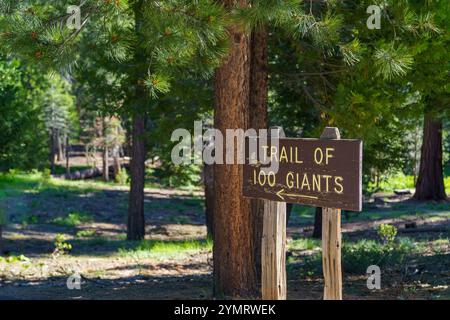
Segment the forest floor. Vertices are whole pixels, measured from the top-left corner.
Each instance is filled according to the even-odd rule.
[[[0,299],[212,299],[212,243],[206,239],[204,220],[203,194],[200,190],[145,189],[146,240],[138,242],[126,242],[127,187],[94,181],[68,181],[43,177],[40,173],[27,174],[8,174],[0,176],[0,207],[7,213],[9,221],[3,232],[3,254],[0,258]],[[450,299],[450,203],[416,203],[407,196],[399,197],[388,193],[366,199],[363,213],[343,213],[343,267],[344,299]],[[321,270],[320,241],[311,239],[314,208],[295,205],[288,226],[288,245],[287,262],[289,299],[321,299],[323,288]],[[388,246],[381,243],[376,229],[382,222],[394,225],[399,229],[395,242]],[[381,267],[381,290],[368,290],[366,268],[374,264]],[[68,290],[67,279],[78,275],[81,280],[81,290]],[[72,248],[63,254],[68,243]]]

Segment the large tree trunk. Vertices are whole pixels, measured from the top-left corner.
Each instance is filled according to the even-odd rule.
[[[213,252],[214,264],[214,293],[216,297],[256,297],[257,285],[253,240],[253,230],[250,200],[242,197],[242,174],[243,166],[235,164],[216,164],[214,170],[215,181],[214,214],[214,248]],[[215,127],[225,135],[226,129],[248,128],[250,54],[249,37],[232,26],[230,30],[230,50],[229,55],[215,74]],[[228,0],[223,2],[230,9],[233,5],[234,1]],[[224,144],[234,142],[228,141],[224,135]],[[240,5],[246,5],[246,1],[240,1]]]
[[[426,114],[424,118],[423,145],[422,143],[420,166],[419,173],[416,185],[416,189],[414,197],[417,200],[445,200],[446,198],[443,175],[443,158],[442,135],[442,120],[433,118],[430,114]]]
[[[203,164],[203,178],[205,197],[205,214],[207,230],[207,234],[209,238],[213,238],[214,234],[214,165]]]
[[[145,162],[145,141],[144,137],[145,131],[145,119],[143,115],[135,114],[133,118],[132,138],[130,172],[131,182],[130,186],[129,203],[128,215],[127,236],[127,240],[136,240],[143,239],[145,235],[144,203]]]
[[[251,39],[251,55],[250,78],[250,127],[256,130],[263,129],[267,129],[268,85],[268,47],[267,39],[268,35],[265,27],[252,32]],[[257,279],[261,279],[261,257],[262,235],[263,226],[264,204],[263,200],[256,199],[251,200],[254,249]]]

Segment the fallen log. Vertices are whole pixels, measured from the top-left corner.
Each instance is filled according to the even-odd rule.
[[[96,168],[92,168],[88,169],[79,171],[76,171],[72,173],[63,175],[64,178],[68,180],[77,180],[88,179],[98,177],[102,175],[102,171],[100,169]]]

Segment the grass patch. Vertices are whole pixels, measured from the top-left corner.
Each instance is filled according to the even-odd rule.
[[[408,238],[399,238],[395,243],[386,245],[374,240],[363,239],[353,243],[344,243],[342,250],[342,259],[343,269],[345,273],[354,274],[365,274],[368,266],[373,265],[378,265],[383,271],[387,268],[394,269],[400,268],[402,264],[408,256],[414,253],[422,253],[423,247],[421,244],[415,243]],[[303,275],[309,276],[322,274],[322,251],[308,256],[296,257],[289,257],[288,262],[289,271],[295,271],[299,272]]]
[[[391,192],[398,189],[414,189],[415,187],[414,183],[414,179],[412,175],[406,175],[402,173],[398,173],[393,175],[392,175],[380,182],[378,187],[372,182],[368,184],[367,189],[370,192],[382,191],[387,192]],[[450,176],[447,175],[444,179],[444,183],[447,194],[450,192]]]
[[[311,250],[316,249],[321,247],[321,241],[316,239],[307,238],[303,238],[301,239],[297,239],[293,240],[288,243],[288,249],[291,250]]]
[[[79,230],[81,231],[77,231],[76,236],[78,238],[90,238],[95,236],[95,230]]]
[[[204,250],[212,250],[212,241],[208,240],[193,240],[171,241],[143,240],[132,248],[120,248],[118,252],[120,256],[125,257],[141,258],[156,259],[156,260],[184,258],[188,255],[197,253]]]
[[[70,213],[65,217],[57,217],[52,220],[51,223],[61,226],[69,227],[73,227],[84,223],[89,223],[93,221],[93,219],[91,215],[86,213],[78,212],[72,212],[74,213]]]

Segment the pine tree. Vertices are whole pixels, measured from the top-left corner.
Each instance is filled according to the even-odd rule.
[[[198,1],[175,0],[162,2],[137,0],[133,1],[88,1],[81,8],[81,29],[73,30],[67,27],[66,20],[71,17],[66,11],[71,1],[62,1],[53,6],[41,1],[18,1],[2,0],[0,6],[2,17],[0,21],[3,51],[23,57],[57,70],[61,68],[70,69],[76,66],[78,51],[83,46],[89,48],[92,54],[99,55],[109,70],[126,75],[126,80],[122,83],[125,94],[123,110],[132,120],[132,137],[131,182],[127,233],[128,239],[142,239],[145,233],[143,205],[143,195],[145,171],[145,129],[152,110],[160,98],[169,92],[172,80],[189,73],[202,77],[209,76],[226,49],[226,31],[225,26],[228,20],[221,6],[210,0]]]

